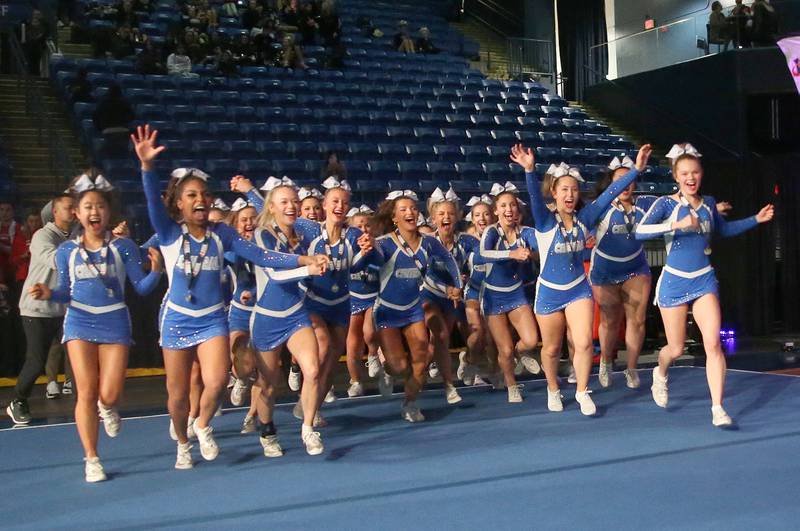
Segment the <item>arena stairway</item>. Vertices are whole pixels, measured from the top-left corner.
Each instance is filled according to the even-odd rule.
[[[503,79],[509,79],[509,64],[507,43],[506,39],[471,17],[465,16],[461,22],[450,22],[451,26],[466,36],[478,42],[480,46],[479,58],[470,58],[471,66],[480,69],[488,78]]]

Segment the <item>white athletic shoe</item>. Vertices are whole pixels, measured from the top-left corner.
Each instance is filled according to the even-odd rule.
[[[508,394],[508,403],[519,403],[523,402],[522,390],[524,389],[524,385],[520,384],[516,384],[507,388]]]
[[[262,446],[263,450],[264,456],[270,458],[280,457],[284,455],[283,450],[279,442],[277,435],[267,435],[269,436],[260,437],[260,442]]]
[[[712,424],[717,427],[724,427],[731,426],[733,422],[730,416],[729,416],[721,405],[717,406],[712,406],[711,410],[712,412]]]
[[[461,351],[458,356],[459,364],[456,373],[456,377],[460,380],[464,381],[465,369],[467,365],[466,358],[467,351]]]
[[[381,364],[378,355],[368,355],[366,366],[368,370],[368,376],[371,378],[375,378],[379,375],[381,368]]]
[[[244,403],[247,395],[250,388],[250,382],[249,378],[243,380],[241,379],[236,379],[230,393],[230,398],[232,405],[237,406],[242,406]]]
[[[379,391],[382,397],[387,398],[391,397],[393,391],[394,381],[392,376],[385,372],[385,371],[382,367],[378,376],[378,383]]]
[[[197,434],[196,436],[195,430],[194,423],[196,419],[192,417],[188,417],[187,424],[187,438],[191,440],[192,439],[197,439]]]
[[[332,385],[328,392],[324,398],[324,402],[327,403],[331,403],[335,402],[337,398],[334,391],[334,387]]]
[[[227,389],[232,389],[237,379],[233,374],[234,373],[229,373],[229,379],[227,385]]]
[[[434,379],[438,377],[440,373],[438,366],[436,362],[431,362],[431,363],[428,368],[428,371],[430,379]]]
[[[203,428],[194,427],[195,429],[200,447],[200,451],[203,458],[208,461],[216,459],[219,453],[219,448],[213,436],[213,429],[210,425]]]
[[[352,398],[353,397],[358,397],[364,395],[364,390],[363,385],[359,382],[353,382],[351,381],[350,385],[347,391],[348,396]]]
[[[107,479],[104,469],[98,457],[92,457],[90,458],[84,458],[85,464],[85,481],[91,483],[103,481]]]
[[[567,381],[570,384],[575,384],[577,383],[577,379],[575,371],[574,366],[571,366]]]
[[[214,416],[215,417],[220,417],[223,415],[222,404],[220,404],[216,410]]]
[[[61,390],[61,394],[66,395],[72,395],[73,393],[73,384],[72,380],[68,379],[67,378],[64,383]]]
[[[575,396],[575,400],[579,403],[582,415],[590,416],[596,414],[596,406],[592,399],[590,395],[591,391],[587,390],[582,392],[576,392]]]
[[[405,420],[411,423],[421,422],[425,420],[424,416],[415,402],[404,402],[401,409],[401,417]]]
[[[522,362],[519,358],[515,358],[515,362],[516,362],[514,370],[514,375],[517,376],[523,375],[522,374],[525,369],[525,368]]]
[[[459,394],[456,388],[451,384],[445,384],[444,388],[445,392],[445,397],[448,404],[456,404],[462,401],[462,397]]]
[[[519,358],[519,361],[530,374],[537,375],[541,373],[541,366],[537,360],[533,357],[529,355],[524,355]]]
[[[298,399],[298,401],[293,408],[292,413],[295,418],[299,420],[303,420],[304,418],[302,404]]]
[[[174,441],[178,441],[177,433],[176,432],[173,421],[170,418],[169,427],[169,434],[170,438]]]
[[[105,407],[98,399],[97,403],[100,417],[102,419],[104,428],[107,435],[112,438],[116,437],[119,433],[121,426],[121,420],[118,411],[114,407],[109,408]]]
[[[481,385],[488,385],[488,381],[487,383],[480,374],[475,374],[475,376],[472,385],[476,386]]]
[[[601,360],[599,365],[599,369],[598,378],[601,387],[606,388],[610,387],[612,384],[613,362],[605,362]]]
[[[242,426],[240,433],[244,434],[251,433],[255,432],[257,428],[256,424],[256,420],[255,416],[246,415],[243,421]]]
[[[320,433],[315,431],[305,431],[309,428],[303,425],[303,431],[306,432],[302,434],[302,440],[306,448],[306,452],[310,455],[314,456],[323,453],[324,449]]]
[[[184,470],[193,468],[193,462],[191,453],[192,445],[188,442],[183,444],[179,443],[177,445],[177,456],[175,465],[175,469]]]
[[[548,400],[547,404],[548,406],[548,410],[552,412],[559,412],[563,411],[562,395],[560,394],[560,389],[555,391],[551,391],[547,389]]]
[[[624,372],[627,387],[632,389],[636,389],[640,387],[640,380],[638,372],[636,369],[625,369]]]
[[[54,399],[58,398],[61,394],[61,389],[56,381],[50,381],[46,387],[46,399]]]
[[[662,376],[658,373],[659,369],[659,366],[655,366],[652,375],[653,382],[651,388],[653,398],[655,402],[659,407],[666,408],[668,404],[668,378]]]
[[[288,385],[290,389],[295,392],[299,391],[301,387],[301,371],[295,371],[290,367],[288,378]]]

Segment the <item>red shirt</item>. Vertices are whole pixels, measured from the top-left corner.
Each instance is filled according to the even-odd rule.
[[[10,262],[11,266],[16,269],[15,276],[17,281],[22,282],[26,279],[30,262],[30,256],[29,249],[31,241],[31,237],[27,237],[22,231],[18,231],[13,241]]]
[[[21,229],[18,223],[12,221],[9,223],[4,223],[0,224],[0,283],[4,280],[10,282],[14,275],[14,268],[11,263],[11,249],[14,239]]]

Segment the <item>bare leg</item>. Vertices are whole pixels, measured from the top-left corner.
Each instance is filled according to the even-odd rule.
[[[77,392],[75,411],[76,425],[86,458],[97,457],[98,425],[99,425],[97,403],[99,396],[99,364],[98,345],[81,340],[71,340],[66,345],[68,354],[71,359]]]
[[[719,301],[715,294],[706,294],[695,301],[693,307],[693,316],[699,327],[702,335],[706,357],[706,373],[712,401],[712,406],[722,406],[726,373],[726,360],[720,342],[720,335],[721,317]]]
[[[197,346],[197,357],[200,365],[203,384],[204,388],[200,398],[200,410],[196,422],[196,427],[202,429],[208,426],[219,405],[228,380],[228,372],[230,365],[230,357],[228,353],[228,336],[216,336]]]
[[[625,336],[627,359],[627,369],[636,369],[645,338],[645,323],[647,307],[651,286],[651,277],[644,275],[638,275],[628,280],[622,285],[623,297],[623,304],[626,321],[626,329]]]

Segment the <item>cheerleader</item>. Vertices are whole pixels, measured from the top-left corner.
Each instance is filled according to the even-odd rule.
[[[332,387],[328,387],[331,373],[340,355],[346,353],[346,341],[349,327],[350,309],[349,279],[351,274],[365,270],[371,262],[371,258],[367,258],[373,247],[373,238],[356,228],[346,226],[350,197],[350,187],[347,181],[330,176],[321,184],[325,191],[323,202],[325,221],[317,222],[300,218],[296,222],[295,227],[309,254],[323,254],[331,260],[330,268],[323,276],[312,278],[308,284],[306,303],[319,344],[321,393],[319,405],[324,400],[330,402],[334,396]]]
[[[375,219],[377,232],[383,235],[376,242],[379,251],[378,258],[382,263],[380,271],[380,288],[373,310],[374,317],[382,352],[386,359],[386,366],[394,377],[405,377],[405,399],[402,405],[401,417],[410,423],[424,421],[424,417],[416,403],[416,399],[425,383],[426,369],[430,361],[429,348],[429,333],[426,327],[420,291],[429,269],[438,261],[449,276],[444,290],[448,299],[454,302],[460,301],[462,294],[460,273],[453,257],[436,238],[420,234],[417,224],[418,217],[417,196],[412,190],[398,190],[390,193],[380,207]]]
[[[463,337],[468,338],[471,332],[466,320],[465,308],[462,301],[455,303],[447,298],[446,283],[450,280],[448,271],[439,263],[435,263],[428,270],[423,283],[422,296],[426,325],[430,331],[434,357],[444,382],[445,395],[447,403],[452,404],[460,402],[461,398],[453,384],[452,363],[449,352],[450,337],[456,324],[459,324]],[[428,211],[432,225],[436,228],[435,237],[453,257],[462,275],[466,276],[470,256],[477,252],[479,240],[473,236],[463,233],[457,233],[456,228],[461,216],[458,206],[459,198],[451,188],[446,193],[436,187],[428,202]],[[459,360],[463,359],[466,355],[460,355]]]
[[[227,223],[231,213],[231,207],[226,204],[222,199],[217,198],[212,202],[208,217],[209,223]]]
[[[774,214],[773,205],[767,204],[756,215],[728,223],[717,211],[715,198],[699,194],[704,174],[700,160],[701,154],[689,143],[673,146],[667,156],[672,162],[673,175],[680,188],[676,194],[658,198],[636,228],[636,238],[649,239],[663,236],[666,244],[667,258],[656,287],[656,301],[662,316],[668,344],[660,350],[658,365],[653,370],[652,396],[657,405],[666,409],[668,402],[667,371],[673,361],[682,355],[684,348],[687,314],[691,304],[694,319],[701,331],[706,355],[707,378],[711,396],[712,425],[724,427],[732,424],[732,418],[724,411],[723,404],[726,363],[719,339],[721,315],[716,277],[709,258],[711,251],[710,242],[714,232],[726,238],[735,236],[771,220]]]
[[[635,183],[630,183],[601,215],[595,234],[595,243],[591,250],[591,258],[589,276],[594,298],[599,307],[599,336],[601,355],[598,379],[601,387],[608,387],[612,384],[613,358],[624,316],[627,366],[624,372],[627,388],[637,389],[640,384],[637,366],[645,335],[645,320],[651,285],[651,273],[642,245],[635,237],[635,228],[657,197],[646,195],[634,196]],[[598,184],[598,192],[602,193],[613,182],[617,181],[634,168],[635,162],[626,156],[621,160],[616,156],[609,165],[608,171]]]
[[[511,149],[511,160],[524,167],[536,229],[536,238],[539,244],[541,262],[534,309],[542,334],[542,359],[548,384],[548,410],[563,411],[557,372],[563,337],[568,328],[575,352],[574,359],[577,381],[575,398],[585,416],[596,414],[596,407],[589,394],[588,385],[592,362],[592,336],[593,304],[590,286],[586,278],[582,257],[586,239],[614,198],[632,183],[638,175],[637,169],[644,168],[651,151],[650,145],[641,147],[635,168],[613,183],[594,201],[578,211],[580,174],[576,170],[565,165],[550,167],[545,178],[554,201],[553,210],[548,207],[534,173],[534,157],[531,151],[518,144]]]
[[[318,189],[302,187],[298,192],[298,196],[300,203],[299,217],[314,221],[324,221],[324,212],[322,207],[323,195]]]
[[[176,469],[187,469],[193,466],[187,432],[189,382],[194,356],[199,360],[204,387],[200,402],[200,413],[194,424],[203,459],[214,460],[219,451],[209,423],[216,410],[228,378],[229,355],[228,332],[222,281],[224,251],[229,250],[261,267],[292,268],[313,263],[324,263],[324,258],[302,257],[265,251],[246,241],[227,225],[208,223],[208,212],[211,204],[206,174],[194,168],[181,168],[173,171],[163,203],[158,190],[158,175],[154,172],[155,159],[166,148],[156,145],[157,131],[139,126],[131,138],[141,164],[144,189],[151,223],[157,231],[170,285],[162,306],[160,320],[161,343],[167,377],[168,407],[178,439]]]
[[[318,275],[325,271],[325,264],[280,271],[270,268],[256,268],[257,298],[250,324],[253,344],[258,353],[256,362],[260,375],[261,399],[256,403],[261,426],[260,440],[266,457],[283,456],[273,419],[275,395],[280,373],[280,353],[285,345],[301,367],[303,379],[299,402],[302,406],[302,418],[301,438],[309,455],[319,455],[324,449],[319,432],[313,431],[319,406],[320,364],[317,341],[308,312],[304,304],[304,289],[299,282],[311,275]],[[295,230],[297,218],[297,191],[291,179],[270,177],[264,187],[267,194],[254,237],[256,244],[266,250],[302,254],[307,250]]]
[[[378,353],[378,347],[372,312],[372,308],[379,289],[378,267],[371,263],[367,268],[359,272],[351,273],[349,285],[350,297],[350,322],[346,344],[348,371],[350,375],[350,386],[348,390],[348,397],[363,396],[364,390],[361,381],[361,368],[363,352],[366,345],[367,359],[366,365],[369,377],[374,378],[381,374],[381,364]],[[370,218],[374,211],[366,205],[350,209],[347,215],[349,226],[354,227],[366,234],[371,234]],[[391,377],[384,372],[383,377],[378,381],[381,394],[385,396],[392,393]]]
[[[522,402],[521,386],[516,383],[514,369],[516,364],[514,357],[515,346],[512,334],[512,325],[519,338],[515,350],[521,353],[533,351],[538,342],[538,329],[523,289],[519,264],[530,261],[538,245],[532,228],[519,226],[519,212],[518,191],[513,183],[508,182],[504,185],[494,183],[491,193],[494,198],[495,216],[499,222],[486,228],[481,239],[477,263],[485,265],[486,269],[480,295],[481,307],[498,352],[498,362],[508,394],[508,402],[513,403]],[[522,354],[521,361],[528,367],[534,368],[535,360]]]
[[[125,301],[125,280],[127,276],[138,294],[147,295],[158,285],[162,269],[160,255],[154,248],[148,252],[152,271],[145,275],[136,245],[130,239],[114,237],[109,228],[110,208],[108,192],[112,188],[102,176],[93,183],[85,174],[76,184],[76,216],[83,229],[76,239],[63,242],[56,251],[59,286],[52,290],[45,284],[36,284],[30,288],[30,294],[36,300],[51,300],[68,306],[64,322],[63,342],[67,350],[78,391],[75,412],[76,424],[85,455],[85,478],[87,482],[104,481],[106,475],[97,453],[98,433],[98,411],[108,437],[117,437],[121,427],[121,419],[115,407],[124,387],[131,336],[130,316]]]

